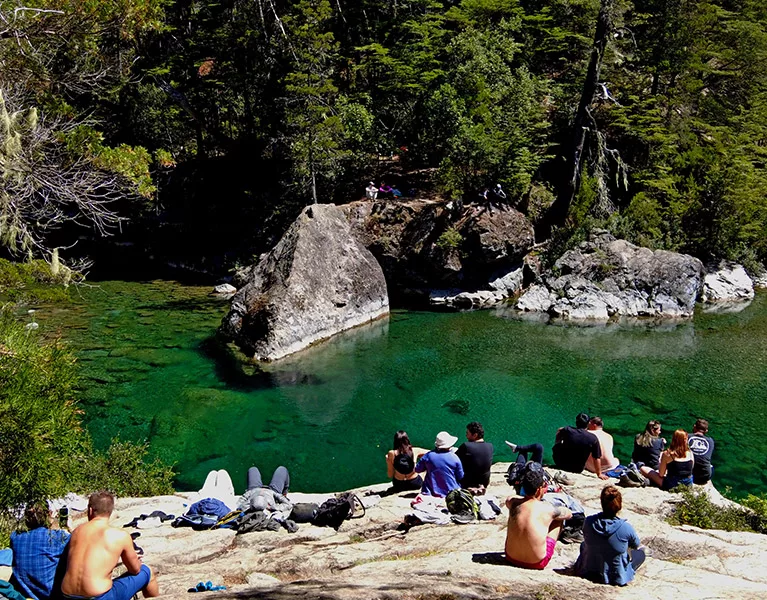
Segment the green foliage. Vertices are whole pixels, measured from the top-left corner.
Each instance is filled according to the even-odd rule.
[[[764,495],[756,496],[749,494],[747,498],[741,502],[746,509],[736,506],[723,507],[712,503],[706,493],[697,491],[689,487],[681,487],[682,501],[675,505],[675,509],[669,520],[673,524],[679,525],[684,524],[707,529],[721,529],[727,531],[753,531],[759,533],[767,533],[767,499]]]
[[[0,514],[5,525],[13,522],[14,507],[29,503],[61,496],[71,491],[87,492],[102,488],[108,488],[121,495],[169,493],[172,471],[156,462],[146,463],[146,445],[114,441],[105,454],[94,451],[90,438],[81,425],[81,412],[76,401],[77,369],[74,357],[59,340],[42,341],[35,330],[29,330],[5,308],[0,314],[0,473]]]
[[[69,300],[69,293],[66,287],[70,281],[79,279],[79,275],[72,273],[65,269],[61,269],[58,273],[54,274],[49,264],[42,260],[34,260],[23,262],[16,262],[0,259],[0,296],[4,299],[19,303],[65,301]]]
[[[463,236],[455,229],[451,227],[447,229],[440,235],[435,244],[439,248],[443,250],[459,249],[463,241]]]

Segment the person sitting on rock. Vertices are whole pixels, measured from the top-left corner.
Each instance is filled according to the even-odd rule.
[[[711,459],[714,451],[714,440],[710,437],[706,435],[708,431],[709,425],[707,420],[699,418],[693,426],[693,431],[688,438],[688,444],[694,456],[693,477],[693,482],[699,485],[703,485],[710,481],[713,475],[713,467],[711,463]]]
[[[547,490],[543,467],[538,463],[531,461],[526,464],[520,477],[522,498],[516,497],[507,497],[506,506],[510,510],[505,547],[505,556],[512,565],[522,568],[540,570],[545,568],[552,558],[557,540],[561,531],[563,522],[573,517],[571,510],[560,506],[556,507],[542,499]]]
[[[13,552],[12,566],[13,574],[9,582],[25,597],[34,600],[48,600],[54,593],[57,567],[70,537],[69,533],[60,529],[51,529],[56,523],[45,503],[39,503],[26,508],[24,515],[27,532],[12,532],[10,538],[10,545]]]
[[[484,441],[484,429],[480,422],[473,421],[468,424],[466,430],[466,437],[467,441],[459,446],[456,453],[462,464],[464,475],[460,482],[462,488],[476,490],[482,494],[489,484],[494,451],[493,444]]]
[[[114,506],[114,496],[108,492],[96,492],[89,497],[88,508],[88,522],[79,526],[73,531],[69,543],[66,572],[61,584],[62,597],[66,600],[129,600],[141,590],[145,598],[159,596],[158,582],[147,565],[143,565],[134,548],[133,540],[128,532],[110,526],[109,522]],[[112,581],[112,573],[119,560],[128,572]]]
[[[632,456],[632,461],[639,467],[646,466],[656,470],[659,468],[661,454],[665,448],[666,440],[660,437],[661,429],[661,425],[659,421],[655,420],[650,420],[647,424],[644,432],[636,435],[634,445]]]
[[[605,486],[602,491],[600,497],[602,512],[586,518],[583,530],[584,540],[580,548],[580,554],[574,566],[575,573],[596,583],[622,586],[632,581],[636,570],[644,563],[646,556],[644,549],[634,528],[625,520],[617,516],[622,507],[622,494],[616,486]]]
[[[442,431],[436,436],[434,450],[427,452],[417,463],[415,469],[418,473],[426,473],[421,491],[425,495],[439,497],[445,497],[451,490],[461,488],[459,483],[464,477],[464,471],[460,460],[452,450],[453,446],[458,438],[449,434],[448,432]]]
[[[613,454],[614,441],[612,436],[603,430],[603,421],[599,416],[594,416],[589,421],[587,429],[590,433],[596,436],[599,441],[601,458],[590,457],[586,464],[586,469],[596,474],[601,479],[608,479],[606,473],[614,469],[619,466],[620,462]]]
[[[415,470],[416,461],[427,451],[412,446],[407,433],[401,429],[394,434],[393,449],[386,453],[387,475],[392,481],[393,491],[396,493],[404,491],[420,490],[424,480]]]
[[[366,198],[376,200],[379,190],[377,186],[371,181],[366,189]]]
[[[657,471],[645,466],[641,467],[640,472],[654,484],[664,490],[669,491],[680,485],[693,485],[693,472],[694,456],[688,445],[687,433],[683,430],[675,430],[670,447],[662,453],[659,467]]]
[[[589,416],[585,413],[580,413],[576,418],[576,427],[566,426],[557,431],[553,454],[554,463],[558,468],[568,472],[579,473],[583,471],[590,457],[596,461],[602,457],[599,440],[594,434],[586,429],[589,423]]]

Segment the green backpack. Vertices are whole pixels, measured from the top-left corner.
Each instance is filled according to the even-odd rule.
[[[448,510],[453,516],[451,517],[453,521],[461,523],[466,523],[477,519],[478,507],[475,501],[472,493],[467,490],[461,489],[454,489],[449,492],[445,499]]]

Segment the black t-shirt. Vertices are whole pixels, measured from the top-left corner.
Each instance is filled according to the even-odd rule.
[[[596,459],[601,458],[601,450],[598,438],[587,430],[569,426],[561,429],[557,435],[557,441],[553,449],[553,456],[555,464],[558,468],[569,472],[578,473],[582,472],[590,455]]]
[[[456,453],[462,464],[464,472],[464,478],[460,481],[462,488],[473,487],[477,487],[480,485],[489,486],[490,472],[492,463],[494,448],[492,444],[487,442],[472,442],[468,441],[460,445]]]
[[[635,440],[633,453],[632,454],[632,460],[636,463],[641,463],[655,470],[659,469],[660,457],[665,444],[664,438],[653,438],[649,447],[639,445]]]
[[[694,455],[694,463],[693,474],[694,482],[698,484],[703,484],[711,479],[711,458],[714,451],[714,440],[710,437],[694,433],[688,436],[688,445]]]

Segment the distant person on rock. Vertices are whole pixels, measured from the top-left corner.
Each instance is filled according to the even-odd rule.
[[[366,189],[366,197],[373,200],[377,199],[378,191],[378,187],[371,181]]]
[[[669,491],[680,485],[693,485],[693,472],[694,456],[688,445],[687,433],[683,430],[675,430],[670,447],[662,453],[659,467],[657,471],[645,466],[640,469],[641,473],[657,486],[664,490]]]
[[[583,530],[584,540],[580,548],[580,554],[573,568],[577,574],[596,583],[608,584],[622,586],[632,581],[636,570],[644,563],[646,556],[645,551],[635,530],[627,521],[617,516],[622,507],[622,496],[620,490],[613,486],[606,486],[602,491],[600,497],[602,512],[586,518]]]
[[[62,597],[66,600],[129,600],[141,590],[145,598],[159,596],[159,590],[157,582],[148,566],[142,564],[134,548],[133,541],[128,532],[110,526],[109,522],[114,506],[114,496],[107,492],[97,492],[90,496],[88,506],[88,522],[77,527],[70,537],[66,571],[61,586]],[[112,572],[120,559],[128,572],[113,580]]]
[[[393,491],[396,493],[404,491],[420,490],[424,480],[415,470],[416,462],[422,455],[426,454],[426,450],[412,446],[408,435],[405,431],[401,430],[396,432],[394,436],[393,447],[386,455],[387,475],[392,481]]]
[[[458,438],[442,430],[436,437],[434,449],[426,453],[417,463],[415,469],[419,473],[426,473],[421,491],[425,495],[439,497],[445,497],[451,490],[461,488],[459,483],[464,477],[464,471],[460,460],[452,450],[453,446]]]
[[[484,441],[484,429],[481,423],[474,421],[467,425],[466,436],[467,441],[459,446],[456,453],[462,464],[464,475],[460,482],[462,488],[476,490],[483,494],[489,483],[494,451],[493,444]]]
[[[644,432],[635,436],[634,449],[632,455],[632,461],[640,468],[645,465],[656,471],[659,467],[661,454],[665,448],[666,440],[660,437],[661,429],[661,425],[659,421],[655,420],[650,420],[647,424]]]
[[[542,499],[547,490],[543,467],[538,463],[531,461],[525,465],[520,477],[522,498],[510,497],[505,501],[510,513],[509,517],[505,547],[505,556],[512,565],[522,568],[540,570],[545,568],[551,559],[564,521],[573,517],[569,509],[562,507],[556,507]]]
[[[598,437],[587,430],[589,422],[589,416],[581,412],[576,418],[576,427],[566,426],[557,431],[553,453],[554,463],[558,468],[568,472],[580,473],[585,469],[588,459],[598,460],[602,457],[600,443]]]
[[[600,417],[596,416],[590,419],[586,430],[598,438],[599,442],[601,457],[599,458],[590,457],[586,464],[586,469],[598,475],[599,479],[608,479],[607,473],[619,466],[620,462],[613,454],[614,441],[612,436],[603,430],[603,421]]]
[[[688,443],[690,450],[694,453],[693,482],[699,485],[703,485],[712,479],[713,473],[713,468],[711,461],[715,446],[714,441],[711,437],[707,436],[709,425],[707,420],[699,418],[694,425],[692,434],[688,438]]]
[[[51,527],[56,524],[45,502],[31,506],[26,509],[24,515],[25,524],[27,528],[27,532],[12,532],[10,538],[10,545],[13,552],[12,566],[13,572],[10,582],[25,597],[34,600],[47,600],[58,592],[56,578],[56,571],[70,537],[68,532]]]
[[[379,191],[381,194],[388,195],[392,193],[393,189],[392,187],[388,185],[384,182],[383,181],[380,187],[379,186]]]

